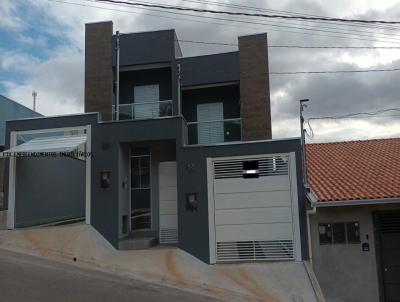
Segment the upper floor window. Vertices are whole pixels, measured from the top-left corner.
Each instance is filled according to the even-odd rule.
[[[153,85],[142,85],[133,87],[133,93],[134,97],[126,103],[119,103],[119,120],[136,119],[142,119],[155,118],[167,116],[172,116],[172,100],[160,100],[159,85],[155,84]]]

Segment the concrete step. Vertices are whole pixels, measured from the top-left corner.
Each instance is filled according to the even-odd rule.
[[[141,238],[127,238],[119,241],[119,250],[137,250],[148,249],[158,244],[158,239],[155,237],[145,237]]]
[[[128,238],[144,238],[157,237],[157,231],[149,230],[133,230],[128,236]]]

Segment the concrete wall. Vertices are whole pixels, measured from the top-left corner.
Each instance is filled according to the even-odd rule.
[[[16,227],[22,227],[85,216],[85,162],[80,160],[67,157],[26,158],[17,158],[16,171],[16,194],[15,207]]]
[[[328,302],[375,302],[379,301],[379,289],[377,265],[373,217],[373,212],[376,211],[400,208],[400,206],[345,206],[341,207],[336,207],[318,208],[316,214],[311,216],[311,230],[313,263],[314,269],[320,285],[325,296]],[[360,233],[361,243],[357,244],[342,244],[320,245],[319,240],[318,223],[351,222],[357,220],[360,224]],[[369,243],[370,251],[366,252],[362,251],[362,243]]]

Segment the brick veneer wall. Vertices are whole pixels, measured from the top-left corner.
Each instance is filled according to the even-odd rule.
[[[267,33],[247,36],[239,37],[239,55],[240,77],[240,104],[242,123],[242,139],[246,141],[253,140],[269,139],[272,138],[271,120],[270,97],[268,61]]]
[[[113,24],[110,20],[109,22],[103,22],[86,24],[85,39],[85,112],[98,112],[101,114],[102,120],[112,120],[113,87],[113,79],[112,62],[113,58],[112,49],[112,42]]]

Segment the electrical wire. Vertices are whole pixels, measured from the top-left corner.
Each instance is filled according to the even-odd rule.
[[[357,70],[341,70],[321,71],[304,71],[284,72],[271,72],[268,74],[273,75],[286,75],[307,74],[327,74],[348,73],[359,73],[380,72],[391,72],[400,71],[400,68],[393,68],[391,69],[377,69]]]
[[[160,18],[172,19],[176,21],[193,22],[206,24],[213,25],[227,26],[236,28],[239,26],[237,25],[205,21],[197,20],[196,19],[180,18],[162,15],[153,14],[129,10],[123,10],[99,6],[85,4],[67,1],[57,0],[49,0],[47,1],[54,2],[75,5],[84,7],[88,7],[100,9],[105,10],[121,12],[134,14],[143,15]],[[298,34],[316,36],[336,38],[378,42],[387,43],[398,43],[400,42],[367,39],[356,36],[344,36],[328,34],[323,34],[312,32],[307,32],[295,31],[276,29],[268,29],[268,31],[282,32],[285,33]],[[175,14],[193,17],[225,21],[231,21],[241,23],[276,27],[291,28],[293,27],[276,25],[272,24],[264,23],[251,22],[239,20],[226,19],[222,18],[217,18],[187,14],[175,12],[166,12],[158,10],[145,9],[151,11],[155,11],[164,13]],[[248,26],[240,25],[241,28],[260,29],[264,29],[264,27],[260,27]],[[85,0],[83,1],[98,2],[95,0]],[[140,8],[136,8],[130,7],[130,9],[136,9],[141,10]],[[127,7],[122,5],[118,5],[122,7]],[[302,27],[297,29],[302,30]],[[112,3],[106,3],[112,5]]]
[[[307,49],[400,49],[400,47],[393,46],[384,47],[386,46],[312,46],[292,45],[267,45],[268,48],[286,48]],[[202,44],[211,45],[232,46],[238,47],[237,46],[239,45],[236,43],[212,42],[202,41],[187,40],[183,39],[178,39],[177,41],[184,43]]]
[[[135,2],[116,0],[95,0],[98,2],[105,2],[121,4],[125,4],[133,6],[157,8],[169,10],[173,10],[188,11],[204,13],[219,14],[223,14],[237,16],[261,17],[265,18],[278,19],[285,19],[306,20],[329,21],[356,23],[375,24],[400,24],[400,21],[375,20],[355,19],[333,18],[323,17],[291,16],[287,15],[269,14],[238,12],[204,9],[191,8],[187,7],[171,6],[159,4],[150,4]]]
[[[311,121],[316,120],[336,120],[340,119],[367,118],[374,118],[381,117],[379,118],[388,117],[396,117],[400,116],[400,115],[390,115],[378,116],[381,114],[394,111],[399,112],[400,112],[400,107],[396,107],[394,108],[390,108],[379,110],[372,112],[362,112],[346,114],[345,115],[333,116],[312,117],[308,118],[306,123],[309,129],[310,133],[306,132],[307,136],[311,139],[315,138],[314,137],[314,131],[311,125]]]
[[[302,13],[282,10],[270,9],[252,6],[246,5],[242,5],[231,3],[222,3],[214,1],[204,0],[180,0],[185,2],[200,3],[202,4],[220,6],[234,8],[239,9],[243,9],[253,11],[257,11],[272,12],[280,14],[293,15],[305,16],[318,17],[326,17],[326,16],[311,14]],[[391,26],[389,27],[381,25],[375,24],[369,24],[371,25],[363,24],[346,24],[346,26],[357,27],[369,28],[374,29],[393,30],[398,31],[400,28]],[[303,21],[315,23],[321,23],[326,24],[326,21],[319,21],[303,20]],[[330,22],[338,25],[343,25],[342,23],[338,22]]]
[[[250,19],[231,19],[216,17],[205,16],[193,14],[189,14],[180,12],[176,12],[166,11],[149,8],[144,8],[147,10],[164,13],[171,14],[188,16],[197,18],[210,19],[216,20],[250,24],[260,25],[272,27],[293,29],[300,30],[308,32],[320,32],[337,34],[346,35],[350,37],[337,36],[330,35],[331,37],[346,38],[351,37],[353,39],[369,41],[378,41],[375,37],[380,33],[375,33],[364,31],[357,31],[365,34],[354,33],[346,31],[334,31],[338,28],[324,27],[332,30],[319,29],[311,26],[311,27],[300,26],[297,24],[286,22],[282,26],[282,23],[266,22],[255,22],[254,20],[250,21]],[[103,2],[112,5],[117,5],[123,7],[130,7],[129,4],[120,3],[106,0],[85,0],[83,1],[98,2]],[[400,41],[399,39],[393,38],[393,36],[400,36],[391,34],[390,33],[389,37],[377,37],[380,38],[393,40],[389,41],[379,40],[380,42],[389,43],[399,43]],[[143,1],[135,1],[139,4],[150,5],[159,5],[153,2]],[[173,8],[177,7],[182,9],[187,7],[165,5],[163,6]],[[363,37],[371,38],[375,40],[361,38]]]

